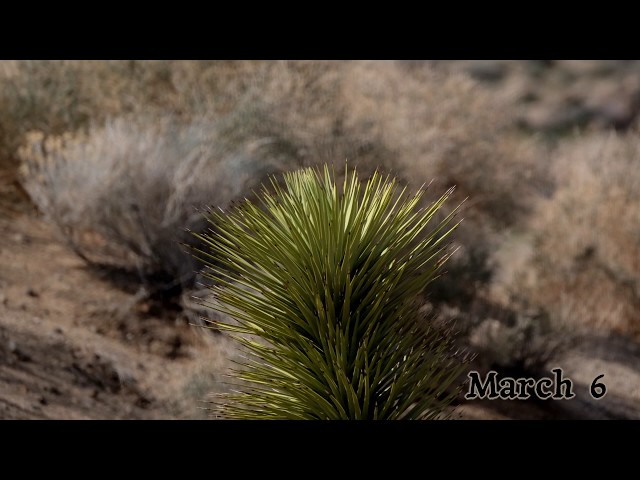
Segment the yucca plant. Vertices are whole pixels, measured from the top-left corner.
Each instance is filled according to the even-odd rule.
[[[238,381],[235,389],[220,396],[214,404],[214,412],[223,418],[242,419],[426,419],[439,417],[457,393],[455,383],[465,365],[452,352],[451,340],[437,331],[418,315],[415,298],[436,276],[449,255],[443,241],[455,226],[451,221],[457,209],[428,231],[431,219],[452,192],[448,192],[428,207],[416,209],[425,189],[410,197],[400,190],[396,180],[376,172],[367,182],[363,192],[355,171],[346,171],[342,191],[336,186],[335,175],[326,165],[323,170],[310,168],[284,174],[284,186],[271,179],[272,191],[265,188],[258,197],[263,206],[248,200],[226,211],[210,209],[205,215],[212,226],[206,234],[195,234],[207,247],[195,254],[208,265],[202,273],[212,281],[213,302],[208,305],[237,321],[215,322],[215,327],[229,333],[243,345],[245,354],[232,374]]]

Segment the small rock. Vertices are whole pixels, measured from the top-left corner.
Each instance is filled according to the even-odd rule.
[[[26,293],[27,293],[27,295],[35,298],[39,297],[39,293],[35,290],[33,288],[29,288]]]
[[[41,405],[48,405],[48,401],[47,400],[44,396],[40,396],[38,400]]]
[[[5,305],[6,307],[7,303],[7,298],[5,294],[1,292],[0,293],[0,304]]]

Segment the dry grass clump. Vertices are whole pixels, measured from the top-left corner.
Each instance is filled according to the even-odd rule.
[[[506,276],[513,282],[511,290],[534,304],[544,307],[549,313],[553,322],[630,334],[640,338],[640,324],[637,319],[640,308],[640,177],[640,140],[636,131],[625,135],[610,133],[593,133],[588,136],[578,136],[561,144],[553,159],[554,173],[559,187],[554,196],[543,204],[530,223],[531,236],[529,252],[525,261]],[[509,271],[509,258],[504,258],[501,269]]]

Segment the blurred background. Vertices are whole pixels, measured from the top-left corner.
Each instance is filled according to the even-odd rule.
[[[464,200],[463,222],[453,235],[454,254],[446,270],[420,300],[420,310],[440,329],[454,326],[460,347],[476,355],[469,368],[511,376],[541,378],[558,366],[574,382],[575,399],[559,401],[466,401],[461,397],[454,410],[454,419],[640,418],[640,61],[605,60],[451,61],[23,61],[0,61],[0,390],[0,418],[206,418],[207,395],[224,390],[224,375],[236,353],[229,340],[206,328],[200,316],[215,317],[195,299],[206,295],[198,264],[180,243],[196,244],[192,232],[206,228],[201,212],[206,206],[225,207],[252,194],[269,175],[326,162],[344,170],[345,160],[365,178],[376,169],[392,173],[413,190],[429,182],[428,202],[455,184],[456,192],[450,210]],[[608,393],[597,401],[588,393],[593,380],[601,374]]]

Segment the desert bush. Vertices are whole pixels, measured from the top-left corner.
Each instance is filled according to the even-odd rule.
[[[214,308],[234,318],[236,322],[216,322],[216,327],[231,333],[246,350],[247,357],[233,374],[241,381],[238,393],[223,394],[215,412],[225,418],[282,419],[410,419],[435,418],[452,401],[456,392],[446,391],[462,372],[463,365],[449,353],[450,343],[418,318],[413,300],[436,276],[447,255],[444,240],[453,228],[450,224],[453,214],[432,228],[432,217],[450,195],[450,191],[426,209],[415,209],[424,191],[412,197],[398,191],[396,182],[375,173],[362,192],[356,173],[345,174],[342,193],[325,165],[324,171],[309,169],[285,174],[284,187],[272,182],[273,193],[263,189],[261,199],[264,209],[249,200],[226,212],[211,209],[206,216],[212,227],[211,233],[196,235],[207,247],[194,253],[210,267],[203,273],[213,281]]]
[[[640,142],[636,131],[625,135],[610,133],[593,133],[579,136],[561,143],[552,160],[558,188],[554,196],[542,204],[536,215],[530,219],[527,255],[522,257],[517,268],[509,267],[512,259],[506,255],[500,269],[509,272],[504,281],[511,282],[512,294],[527,298],[533,304],[546,309],[554,322],[565,323],[578,327],[621,332],[638,336],[640,332],[637,313],[640,306],[640,201]]]
[[[33,132],[21,150],[23,182],[32,199],[45,215],[55,224],[73,250],[90,263],[114,266],[138,272],[144,280],[161,279],[165,282],[188,285],[192,280],[196,268],[189,256],[179,248],[178,241],[183,240],[185,227],[198,231],[203,221],[196,209],[210,204],[223,205],[252,188],[266,174],[282,170],[290,159],[271,144],[264,145],[246,144],[242,146],[228,145],[216,136],[220,125],[205,118],[185,125],[172,119],[129,119],[121,118],[107,122],[105,126],[92,128],[86,133],[69,133],[59,136],[46,136],[40,132]]]

